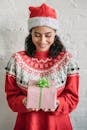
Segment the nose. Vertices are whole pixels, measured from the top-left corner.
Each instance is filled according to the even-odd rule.
[[[43,34],[40,38],[41,45],[42,44],[46,42],[46,39],[44,35]]]

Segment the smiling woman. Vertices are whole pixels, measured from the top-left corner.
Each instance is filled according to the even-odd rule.
[[[39,7],[29,7],[30,14],[29,23],[29,34],[25,40],[25,50],[23,51],[17,52],[11,56],[6,68],[6,72],[5,91],[7,96],[7,100],[10,108],[15,112],[18,112],[16,123],[14,129],[15,130],[71,130],[73,129],[70,121],[69,115],[76,107],[78,103],[79,99],[78,93],[79,81],[79,69],[78,65],[69,52],[67,52],[60,39],[56,33],[56,30],[58,30],[58,24],[57,20],[56,11],[52,8],[45,4],[43,4]]]
[[[50,47],[54,42],[54,39],[56,34],[55,30],[48,27],[43,26],[41,27],[37,27],[32,29],[32,40],[34,44],[36,47],[36,51],[48,51]]]
[[[34,56],[36,51],[39,52],[37,51],[41,52],[40,51],[44,52],[42,51],[48,51],[49,49],[48,55],[49,57],[53,57],[55,58],[61,51],[65,51],[65,47],[64,46],[60,40],[61,39],[57,36],[56,32],[57,31],[47,26],[37,26],[39,27],[35,27],[30,30],[30,34],[28,36],[25,41],[25,49],[28,55],[32,57],[33,56]]]

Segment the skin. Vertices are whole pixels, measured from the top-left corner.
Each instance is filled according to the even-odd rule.
[[[54,29],[44,26],[39,27],[41,26],[37,27],[36,27],[32,29],[32,34],[31,32],[32,36],[32,40],[34,44],[36,47],[36,51],[40,51],[38,52],[43,51],[48,51],[50,47],[54,42],[55,34],[56,36],[56,31]]]
[[[34,28],[33,28],[31,33],[32,35],[32,40],[33,42],[36,47],[36,51],[40,52],[44,51],[48,51],[50,47],[54,42],[55,37],[56,33],[57,32],[53,29],[49,27],[43,26],[39,26]],[[23,100],[23,103],[26,107],[27,100],[25,97]],[[56,111],[54,109],[52,110],[48,109],[50,110],[47,109],[44,109],[45,113],[47,111]],[[27,109],[30,111],[37,111],[40,109]],[[59,101],[56,101],[56,109],[58,107],[59,103]]]
[[[54,112],[56,109],[44,109],[45,112]],[[24,106],[26,107],[27,102],[27,98],[24,98],[22,102],[23,102]],[[34,109],[30,108],[27,110],[32,111],[39,111],[39,109]],[[59,100],[56,100],[56,108],[59,106]]]

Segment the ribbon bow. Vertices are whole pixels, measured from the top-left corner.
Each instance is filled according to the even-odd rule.
[[[44,77],[42,78],[37,81],[37,85],[41,88],[49,87],[49,83],[47,79]]]

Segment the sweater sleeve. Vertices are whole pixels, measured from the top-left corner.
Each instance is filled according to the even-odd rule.
[[[25,107],[22,102],[23,98],[27,96],[23,94],[20,88],[20,87],[17,86],[16,79],[16,64],[15,59],[16,58],[12,57],[11,58],[7,65],[6,69],[6,73],[5,86],[5,90],[8,104],[11,109],[15,112],[27,112],[28,111]]]
[[[64,90],[62,92],[59,96],[58,94],[58,97],[57,97],[59,101],[59,106],[57,110],[57,113],[61,113],[66,114],[72,112],[76,107],[79,101],[79,96],[78,92],[79,86],[79,69],[78,65],[75,61],[71,59],[69,62],[67,69],[67,78]]]

